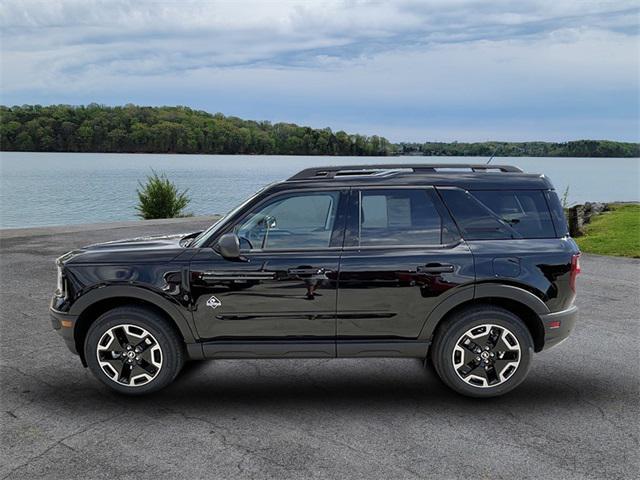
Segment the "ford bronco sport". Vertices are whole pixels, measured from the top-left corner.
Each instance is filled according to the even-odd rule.
[[[225,358],[416,357],[429,362],[446,385],[464,395],[486,398],[511,391],[526,378],[533,355],[566,339],[576,320],[575,291],[579,251],[569,234],[560,201],[550,181],[544,175],[524,173],[515,166],[400,164],[305,169],[287,180],[265,188],[203,232],[171,237],[155,237],[98,244],[69,252],[58,259],[57,288],[51,304],[52,323],[70,348],[100,381],[119,392],[135,395],[155,391],[172,382],[187,359]]]

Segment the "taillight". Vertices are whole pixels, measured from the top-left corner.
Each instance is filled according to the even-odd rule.
[[[581,254],[576,254],[572,256],[571,262],[571,266],[569,284],[572,291],[576,292],[576,281],[577,275],[581,272],[579,260]]]

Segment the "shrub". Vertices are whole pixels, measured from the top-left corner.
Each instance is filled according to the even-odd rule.
[[[137,191],[139,202],[136,208],[138,215],[144,219],[175,218],[175,217],[186,216],[183,211],[189,203],[190,199],[187,195],[187,190],[180,192],[174,183],[171,182],[164,173],[158,174],[152,169],[152,175],[148,176],[145,184],[139,183],[140,187]]]

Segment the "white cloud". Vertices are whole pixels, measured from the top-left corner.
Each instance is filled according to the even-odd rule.
[[[420,131],[416,124],[423,122],[428,133],[430,121],[440,117],[456,131],[482,132],[468,112],[486,111],[499,127],[503,115],[521,115],[522,128],[536,124],[545,109],[556,118],[601,118],[617,126],[634,111],[628,104],[638,99],[638,11],[635,2],[615,1],[564,2],[539,0],[485,2],[456,0],[376,2],[358,1],[101,1],[97,0],[23,1],[5,0],[0,6],[0,25],[3,29],[1,68],[2,102],[126,103],[187,104],[195,107],[281,120],[319,122],[323,125],[359,125],[370,131],[358,116],[388,113],[387,130]],[[635,118],[622,136],[633,136]],[[385,121],[371,119],[370,126],[385,126]],[[459,121],[448,123],[455,112],[459,112]],[[601,111],[608,101],[612,108]],[[615,105],[616,98],[627,105]]]

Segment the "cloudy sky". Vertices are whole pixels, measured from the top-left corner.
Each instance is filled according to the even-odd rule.
[[[292,122],[368,134],[379,133],[394,141],[457,140],[565,140],[587,138],[639,141],[640,10],[637,1],[543,0],[496,1],[483,0],[279,1],[3,0],[0,5],[1,50],[1,103],[7,105],[30,103],[180,105],[252,119]]]

